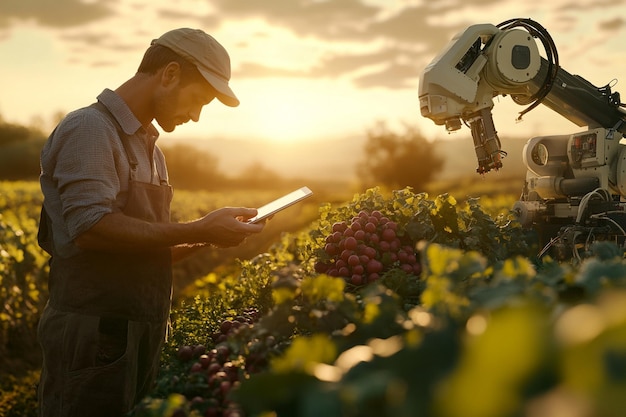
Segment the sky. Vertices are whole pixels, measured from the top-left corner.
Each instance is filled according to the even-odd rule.
[[[50,128],[59,115],[91,103],[104,88],[114,89],[133,75],[150,40],[175,27],[198,27],[213,35],[229,52],[232,64],[231,86],[242,103],[238,108],[225,107],[216,101],[204,109],[199,123],[188,123],[169,135],[175,138],[271,140],[287,143],[361,135],[381,121],[394,130],[405,125],[415,126],[428,137],[446,137],[445,129],[420,116],[418,94],[419,74],[456,33],[475,23],[498,23],[513,18],[531,18],[546,28],[556,43],[562,68],[599,86],[617,82],[612,89],[626,93],[626,0],[213,0],[0,0],[0,116],[4,121]],[[580,129],[547,108],[537,108],[526,115],[520,124],[514,121],[523,108],[501,97],[494,108],[494,121],[500,135],[525,135],[569,133]]]

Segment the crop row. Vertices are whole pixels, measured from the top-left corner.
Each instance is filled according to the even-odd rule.
[[[163,352],[161,369],[154,391],[131,413],[131,417],[229,416],[234,417],[384,416],[475,417],[621,416],[626,405],[623,394],[626,378],[626,269],[622,250],[607,242],[596,243],[593,256],[576,266],[536,258],[537,248],[531,234],[521,228],[508,213],[509,200],[470,199],[460,204],[447,193],[433,198],[409,189],[385,193],[375,187],[340,205],[321,204],[317,218],[301,231],[283,234],[267,251],[229,267],[219,267],[184,290],[172,313],[173,331]]]
[[[133,414],[137,416],[336,416],[529,417],[601,415],[618,417],[626,407],[623,393],[626,358],[626,266],[620,249],[607,242],[598,242],[594,254],[579,267],[536,258],[532,239],[503,210],[501,215],[490,216],[477,199],[459,204],[446,194],[433,199],[405,188],[387,196],[374,188],[337,207],[323,206],[318,220],[300,233],[286,235],[269,251],[225,274],[210,274],[197,282],[196,294],[179,305],[174,318],[174,333],[165,352],[158,387]],[[350,276],[326,274],[342,257],[335,248],[328,251],[328,243],[341,244],[333,234],[362,217],[379,215],[396,224],[395,235],[413,249],[421,269],[403,269],[401,260],[388,261],[386,270],[374,281],[354,284]],[[379,246],[369,259],[388,256]],[[320,262],[330,269],[319,273]]]

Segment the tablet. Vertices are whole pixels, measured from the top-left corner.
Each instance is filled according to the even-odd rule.
[[[298,202],[312,195],[314,193],[306,186],[300,188],[258,208],[258,215],[248,220],[249,223],[257,223]]]

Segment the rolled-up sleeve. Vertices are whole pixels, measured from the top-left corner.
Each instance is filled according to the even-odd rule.
[[[50,151],[54,154],[55,163],[51,175],[56,184],[61,203],[61,213],[65,223],[68,236],[73,239],[93,226],[106,214],[119,210],[116,206],[116,200],[121,190],[119,176],[120,146],[115,127],[95,109],[85,109],[79,112],[72,113],[57,127]]]

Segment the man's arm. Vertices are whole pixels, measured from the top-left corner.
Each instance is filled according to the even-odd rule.
[[[210,244],[222,247],[236,246],[251,234],[261,232],[265,224],[249,224],[244,221],[256,215],[256,209],[250,208],[234,208],[228,207],[213,211],[200,219],[185,223],[153,223],[130,217],[120,213],[105,214],[95,225],[75,239],[75,244],[84,249],[90,249],[116,251],[124,250],[137,250],[168,247],[186,244]]]

